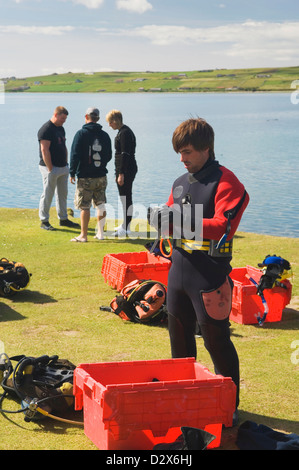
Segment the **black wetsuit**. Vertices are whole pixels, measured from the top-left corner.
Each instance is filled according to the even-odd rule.
[[[209,351],[217,374],[231,377],[237,386],[237,406],[238,404],[239,374],[239,364],[237,352],[230,338],[229,319],[232,297],[232,282],[229,277],[231,256],[231,249],[219,256],[217,252],[210,253],[199,249],[186,251],[183,244],[178,242],[174,247],[171,267],[168,279],[167,304],[169,315],[169,332],[171,344],[172,357],[196,357],[195,325],[197,320],[199,325],[206,349]],[[230,223],[230,230],[227,240],[231,240],[240,221],[243,212],[248,204],[249,198],[243,186],[233,173],[215,161],[208,161],[202,170],[193,175],[187,173],[178,178],[173,185],[172,192],[167,205],[177,204],[181,207],[186,201],[194,208],[196,204],[203,204],[203,238],[208,245],[211,240],[219,240],[228,227],[227,210],[236,208]]]
[[[116,181],[119,174],[124,174],[124,184],[122,185],[117,184],[119,194],[123,207],[123,228],[126,229],[129,227],[132,217],[133,202],[132,197],[132,186],[138,169],[135,157],[136,139],[132,130],[128,126],[124,125],[119,129],[117,136],[115,138],[115,169]]]

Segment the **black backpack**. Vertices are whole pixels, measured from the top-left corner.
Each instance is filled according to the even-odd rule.
[[[20,262],[10,261],[6,258],[2,258],[0,261],[0,295],[7,297],[12,295],[21,290],[25,289],[29,283],[31,275],[28,272],[24,265]]]
[[[69,409],[73,404],[73,378],[75,367],[72,363],[64,359],[59,359],[58,355],[52,356],[45,355],[38,357],[16,356],[9,358],[4,352],[0,357],[1,385],[4,391],[1,397],[1,403],[6,395],[9,395],[16,399],[20,400],[25,416],[25,421],[29,421],[44,418],[43,411],[46,416],[53,412],[59,414]],[[12,362],[16,362],[15,367]]]
[[[108,310],[113,312],[124,320],[139,323],[151,325],[158,325],[166,322],[168,316],[166,308],[166,287],[160,282],[152,280],[140,280],[136,279],[124,287],[118,296],[113,299],[109,307],[100,307],[101,310]]]

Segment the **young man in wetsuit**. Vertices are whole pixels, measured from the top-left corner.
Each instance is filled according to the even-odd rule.
[[[135,157],[136,141],[134,133],[127,125],[123,124],[123,120],[122,113],[117,110],[112,110],[107,114],[106,119],[112,129],[118,130],[115,140],[115,174],[117,186],[123,209],[123,223],[116,229],[115,236],[122,237],[130,234],[130,225],[132,218],[133,203],[132,196],[132,188],[135,177],[138,170]]]
[[[229,276],[231,269],[230,262],[232,258],[232,238],[239,224],[242,215],[249,201],[249,197],[243,185],[231,171],[221,165],[215,160],[214,149],[214,130],[204,119],[189,119],[178,126],[174,132],[172,141],[174,149],[179,154],[187,172],[175,181],[167,204],[162,208],[152,209],[149,218],[151,223],[162,231],[171,226],[176,235],[172,258],[172,263],[168,277],[167,306],[169,314],[168,320],[172,357],[196,357],[195,324],[198,322],[205,345],[211,356],[216,373],[232,378],[237,387],[236,411],[234,417],[236,423],[239,398],[239,362],[237,353],[230,338],[229,321],[232,299],[232,282]],[[190,227],[195,235],[200,224],[200,241],[190,238]],[[198,204],[201,208],[201,221],[197,219],[195,209]],[[190,210],[184,215],[184,210],[187,206]]]

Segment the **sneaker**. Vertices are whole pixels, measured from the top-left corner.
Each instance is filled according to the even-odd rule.
[[[117,230],[115,231],[113,235],[116,237],[125,237],[127,236],[127,232],[122,226]]]
[[[239,419],[239,413],[237,407],[233,414],[233,421],[232,426],[234,427],[238,425]]]
[[[41,222],[41,226],[39,226],[43,229],[50,231],[54,231],[56,229],[47,221],[45,222]]]
[[[99,234],[97,234],[93,237],[96,239],[100,240],[104,240],[104,236]]]
[[[74,228],[80,228],[80,225],[69,220],[70,219],[66,219],[64,220],[60,220],[59,224],[60,226],[64,226]]]

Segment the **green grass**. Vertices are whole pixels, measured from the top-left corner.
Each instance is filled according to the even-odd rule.
[[[290,91],[292,82],[299,78],[299,66],[291,67],[268,69],[257,68],[253,69],[230,69],[203,71],[169,72],[96,72],[92,74],[77,73],[55,74],[43,76],[8,79],[4,89],[8,92],[23,91],[25,86],[27,92],[130,92],[150,92],[155,88],[163,92],[203,92],[244,91]],[[140,79],[144,81],[135,81]]]
[[[77,365],[85,362],[162,359],[171,357],[167,329],[124,322],[114,314],[98,310],[100,305],[108,305],[116,293],[104,280],[100,273],[104,254],[122,252],[143,251],[145,240],[113,240],[97,241],[93,239],[95,219],[91,220],[89,242],[85,244],[70,243],[70,239],[79,231],[62,227],[53,233],[40,230],[37,210],[27,209],[0,209],[1,257],[23,262],[32,275],[28,288],[10,298],[0,298],[0,338],[9,356],[24,354],[33,356],[58,354],[62,358],[68,359]],[[255,267],[268,253],[283,256],[291,262],[293,271],[293,297],[291,305],[284,311],[282,321],[277,323],[267,323],[263,326],[231,324],[232,338],[240,356],[241,379],[241,399],[240,404],[241,422],[248,419],[268,425],[286,432],[298,432],[298,365],[291,361],[293,341],[298,340],[299,310],[298,254],[299,240],[258,235],[250,233],[238,233],[235,241],[233,267],[240,267],[249,264]],[[0,415],[0,426],[2,431],[0,450],[38,449],[91,450],[96,448],[84,434],[83,428],[47,419],[38,423],[25,423],[22,414]],[[198,337],[198,361],[213,371],[212,362],[201,341]],[[6,399],[2,407],[17,410],[19,403]],[[55,209],[52,209],[51,223],[58,228]],[[225,448],[232,448],[231,438],[227,437],[223,444]],[[82,419],[81,414],[75,413],[75,419]]]

